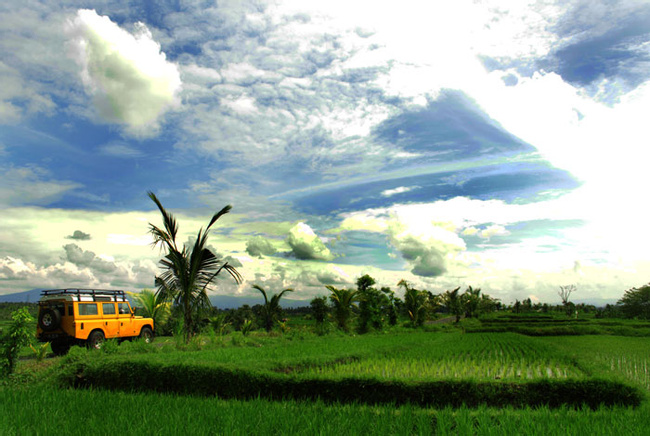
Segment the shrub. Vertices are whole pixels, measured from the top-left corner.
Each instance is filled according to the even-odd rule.
[[[12,320],[7,332],[2,336],[2,340],[0,348],[0,372],[4,375],[9,375],[14,371],[18,357],[21,348],[27,345],[32,341],[33,333],[33,327],[34,319],[29,313],[27,308],[23,307],[11,313]]]

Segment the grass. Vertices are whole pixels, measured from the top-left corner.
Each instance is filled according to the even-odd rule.
[[[314,434],[529,434],[567,435],[588,433],[637,435],[646,434],[650,419],[647,367],[650,348],[647,338],[611,336],[572,336],[532,337],[509,333],[431,333],[419,331],[405,331],[359,336],[332,334],[319,337],[294,328],[289,335],[267,335],[254,332],[247,338],[238,333],[222,337],[212,335],[198,338],[188,346],[178,344],[172,339],[159,337],[154,344],[126,343],[99,353],[75,348],[68,358],[48,358],[39,364],[32,355],[20,361],[17,375],[0,385],[0,435],[29,434],[85,434],[90,430],[98,434],[122,432],[129,434]],[[638,407],[560,408],[538,407],[419,407],[410,403],[398,406],[290,400],[274,401],[262,398],[230,399],[154,393],[61,388],[55,385],[58,375],[80,360],[99,365],[121,362],[150,363],[154,365],[190,365],[207,369],[222,368],[297,378],[317,376],[329,379],[344,379],[350,376],[409,381],[450,379],[509,382],[538,380],[582,380],[594,378],[623,382],[643,390],[647,399]]]
[[[584,373],[573,361],[556,352],[552,348],[533,339],[510,333],[498,335],[481,333],[477,334],[412,335],[416,340],[416,345],[399,353],[386,352],[369,358],[310,368],[308,373],[334,375],[367,375],[389,380],[467,379],[488,380],[520,380],[584,378]]]
[[[3,405],[1,435],[65,434],[69,435],[96,434],[146,434],[169,435],[181,434],[204,435],[288,434],[297,435],[359,434],[376,435],[398,434],[447,435],[459,434],[496,435],[512,434],[525,435],[576,435],[581,434],[606,435],[610,434],[641,435],[645,433],[649,418],[640,411],[629,409],[574,410],[570,409],[495,409],[482,407],[477,409],[460,408],[426,409],[407,405],[398,407],[349,404],[325,404],[321,402],[271,401],[256,399],[247,401],[165,395],[100,391],[57,390],[50,388],[37,389],[0,389],[0,400]]]

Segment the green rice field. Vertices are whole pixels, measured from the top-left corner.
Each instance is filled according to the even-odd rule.
[[[650,354],[650,343],[644,338],[608,336],[584,336],[530,337],[512,333],[484,333],[397,331],[359,336],[298,334],[283,336],[253,335],[197,338],[189,347],[177,345],[172,339],[160,338],[153,344],[127,343],[97,353],[75,348],[67,357],[46,359],[38,364],[33,358],[20,361],[17,374],[0,386],[0,435],[61,434],[114,434],[293,434],[462,434],[497,435],[512,434],[535,435],[644,435],[650,423],[649,388],[646,368]],[[136,371],[140,363],[151,369],[160,367],[213,369],[221,374],[252,374],[294,380],[375,380],[393,383],[433,382],[442,380],[497,383],[566,382],[597,379],[622,383],[641,392],[643,399],[639,406],[582,407],[516,406],[493,407],[485,406],[429,407],[412,404],[376,404],[255,397],[246,399],[225,398],[217,394],[186,395],[148,391],[146,385],[138,389],[74,388],[64,382],[77,365],[90,369],[124,367]],[[129,376],[118,372],[113,377]],[[160,385],[174,382],[162,380]]]

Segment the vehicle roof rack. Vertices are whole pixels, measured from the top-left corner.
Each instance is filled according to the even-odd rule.
[[[115,301],[128,301],[126,295],[125,291],[121,290],[113,290],[91,289],[55,289],[51,290],[44,290],[41,292],[41,296],[61,295],[76,295],[77,297],[86,296],[92,296],[94,302],[96,299],[96,297],[102,296],[106,296],[115,297]]]

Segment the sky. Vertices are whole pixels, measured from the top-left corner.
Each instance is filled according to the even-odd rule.
[[[650,280],[650,233],[647,228],[650,90],[650,1],[338,1],[111,1],[7,0],[0,9],[0,295],[38,288],[90,287],[134,290],[152,288],[163,252],[153,246],[148,224],[162,225],[160,214],[146,192],[153,191],[180,223],[179,241],[190,242],[215,212],[229,203],[234,208],[211,229],[209,244],[215,253],[236,267],[245,280],[238,286],[225,274],[209,295],[253,296],[255,283],[273,293],[293,287],[292,298],[307,300],[328,293],[324,286],[352,287],[364,273],[396,291],[400,279],[435,293],[470,285],[508,304],[522,299],[559,305],[558,287],[576,284],[575,300],[618,300],[628,288],[641,286]]]

